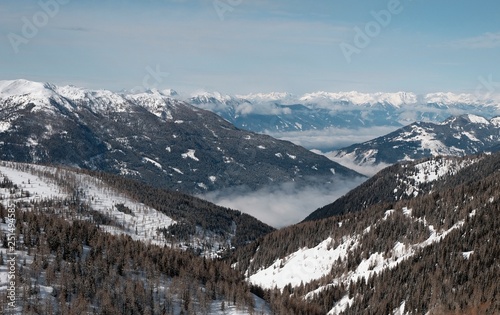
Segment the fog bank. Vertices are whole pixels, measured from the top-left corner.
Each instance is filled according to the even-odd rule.
[[[288,183],[277,186],[263,188],[256,191],[251,191],[242,187],[227,189],[220,191],[212,192],[199,196],[216,204],[226,207],[239,210],[253,216],[262,221],[274,227],[279,228],[300,222],[308,215],[318,208],[331,203],[346,193],[366,180],[366,178],[357,178],[353,180],[338,180],[328,185],[299,187],[294,183]]]

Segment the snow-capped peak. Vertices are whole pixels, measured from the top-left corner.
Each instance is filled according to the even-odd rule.
[[[287,92],[272,92],[270,93],[252,93],[244,95],[236,95],[236,97],[254,102],[266,102],[281,101],[296,100],[296,96],[292,94]]]
[[[30,94],[40,96],[50,96],[53,94],[53,90],[54,86],[48,83],[43,83],[30,81],[22,79],[17,80],[10,80],[0,81],[0,97],[4,98],[16,95],[23,95]]]
[[[18,80],[0,81],[0,102],[7,99],[11,100],[8,103],[2,102],[2,107],[8,104],[33,104],[36,106],[31,110],[37,111],[41,110],[48,111],[52,111],[53,107],[50,103],[50,99],[56,99],[67,105],[58,95],[55,91],[56,86],[48,83],[34,82],[22,79]]]
[[[500,127],[500,116],[499,116],[492,118],[490,121],[490,123],[494,125],[496,127]]]
[[[417,95],[413,93],[407,92],[385,93],[380,92],[374,93],[363,93],[355,91],[345,92],[329,92],[319,91],[317,92],[304,94],[300,99],[301,101],[309,103],[340,102],[349,102],[356,105],[373,105],[378,103],[392,105],[396,107],[406,104],[412,104],[417,102]]]
[[[440,92],[418,95],[412,92],[401,92],[387,93],[383,92],[367,93],[355,91],[345,92],[331,92],[321,91],[303,94],[299,96],[286,92],[256,93],[230,95],[217,92],[199,91],[192,94],[186,101],[196,105],[212,106],[238,106],[242,104],[246,106],[260,104],[264,105],[275,102],[283,104],[297,104],[301,103],[307,106],[316,106],[328,108],[344,103],[362,106],[373,106],[378,104],[398,108],[406,106],[435,104],[448,106],[459,105],[483,106],[493,109],[500,109],[500,95],[481,96],[472,94],[459,94],[448,92]],[[123,106],[125,101],[129,96],[147,93],[153,97],[164,98],[173,98],[179,100],[185,100],[184,96],[180,96],[176,91],[171,89],[159,90],[151,90],[139,93],[126,92],[116,93],[105,90],[90,90],[73,86],[58,86],[47,83],[36,82],[20,79],[21,80],[0,81],[0,99],[14,96],[18,97],[29,95],[29,99],[34,103],[48,105],[47,99],[61,97],[69,100],[78,101],[86,99],[98,100],[101,105],[107,105],[117,102]]]
[[[464,116],[472,123],[479,124],[490,124],[490,123],[486,118],[479,116],[471,114],[468,114]]]
[[[116,111],[124,111],[127,107],[127,101],[120,95],[107,90],[90,90],[73,86],[58,86],[48,83],[35,82],[21,79],[22,80],[4,81],[0,81],[0,100],[10,98],[14,103],[23,104],[31,103],[36,105],[35,110],[41,110],[54,111],[54,107],[50,104],[52,99],[70,110],[76,104],[85,104],[92,107],[95,110],[104,109],[108,110],[112,108]]]
[[[491,122],[485,118],[484,117],[472,114],[463,114],[465,115],[451,117],[439,124],[441,125],[445,125],[450,124],[460,119],[464,120],[469,123],[476,124],[481,124],[488,125],[492,122],[494,125],[493,118]]]
[[[199,92],[193,93],[189,99],[191,101],[193,101],[199,103],[212,103],[216,102],[223,103],[234,100],[235,98],[229,95],[220,93],[216,91],[212,92],[208,92],[204,91],[203,92]]]

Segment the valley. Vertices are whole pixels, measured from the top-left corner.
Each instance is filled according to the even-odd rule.
[[[9,295],[16,295],[16,311],[56,314],[102,313],[195,314],[452,314],[463,312],[495,314],[499,311],[497,282],[499,242],[498,211],[500,166],[498,117],[486,118],[472,114],[450,117],[442,122],[415,122],[376,139],[324,154],[264,134],[240,129],[210,111],[173,98],[175,93],[152,91],[136,94],[118,93],[18,80],[1,83],[0,182],[0,238],[4,239],[0,251],[0,309],[10,310]],[[346,162],[360,172],[341,165]]]
[[[431,1],[393,0],[328,1],[158,0],[135,1],[4,0],[0,1],[0,255],[0,315],[500,315],[500,37],[498,0]]]

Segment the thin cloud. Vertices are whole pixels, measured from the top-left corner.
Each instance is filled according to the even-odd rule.
[[[445,44],[445,46],[456,49],[487,49],[491,48],[500,47],[500,32],[493,33],[489,32],[478,36],[461,39],[449,42]]]
[[[66,31],[83,32],[89,32],[90,30],[89,28],[81,27],[53,27],[56,29]]]

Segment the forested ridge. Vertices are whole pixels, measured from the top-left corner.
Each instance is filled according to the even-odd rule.
[[[430,157],[415,161],[397,163],[382,170],[371,178],[332,203],[324,206],[316,210],[306,217],[303,222],[308,221],[322,219],[337,215],[364,210],[373,205],[384,202],[390,203],[397,200],[406,199],[408,200],[414,197],[412,193],[406,193],[404,186],[417,186],[420,193],[427,193],[434,189],[452,187],[468,181],[477,180],[483,176],[483,174],[488,174],[497,169],[500,164],[500,155],[496,154],[488,158],[486,162],[480,161],[488,155],[484,154],[462,157]],[[450,173],[434,181],[416,184],[412,176],[414,174],[416,165],[434,160],[438,162],[442,160],[448,161],[452,164],[471,163],[471,165],[459,170],[459,174],[455,174],[452,168]],[[427,170],[429,177],[438,171],[439,165],[435,165],[436,168]]]
[[[217,233],[231,233],[235,223],[236,225],[235,233],[232,243],[235,247],[244,245],[274,230],[275,229],[249,215],[239,211],[219,206],[199,198],[175,191],[164,189],[154,187],[139,181],[107,173],[81,170],[83,172],[102,180],[107,184],[125,193],[133,199],[150,206],[160,211],[176,220],[182,221],[185,229],[193,229],[198,226],[210,231]]]
[[[16,250],[27,252],[17,267],[17,283],[18,305],[24,314],[191,314],[198,312],[203,314],[209,311],[213,302],[218,300],[253,313],[254,301],[249,288],[241,274],[223,262],[199,257],[190,252],[152,245],[148,245],[125,236],[118,236],[103,232],[92,222],[76,220],[69,222],[61,216],[61,203],[34,204],[31,211],[23,211],[23,204],[16,204],[16,234],[19,240]],[[1,250],[1,264],[6,264],[6,235],[2,233],[3,244]],[[7,310],[6,292],[1,292],[0,296],[2,313]],[[0,215],[3,222],[7,216],[6,208],[0,205]],[[64,202],[64,207],[71,205]]]
[[[274,290],[267,294],[279,294],[274,300],[281,300],[281,314],[310,314],[302,309],[289,309],[287,301],[307,301],[307,308],[316,310],[314,314],[325,314],[339,306],[336,313],[349,314],[390,314],[404,306],[404,314],[500,314],[500,222],[500,155],[483,156],[480,161],[428,187],[426,193],[399,200],[380,201],[352,212],[320,220],[305,222],[268,234],[246,248],[238,249],[233,258],[239,269],[250,276],[272,266],[278,275],[292,257],[297,257],[302,249],[313,248],[330,237],[329,250],[333,250],[344,244],[346,237],[355,240],[346,255],[331,263],[331,270],[323,276],[306,283],[284,286],[281,295]],[[397,165],[391,168],[390,172],[403,168]],[[376,190],[383,188],[371,183]]]
[[[166,234],[166,238],[171,238],[175,241],[183,241],[192,237],[196,234],[205,235],[209,234],[217,238],[229,240],[232,247],[239,247],[247,244],[261,236],[273,231],[272,227],[245,213],[216,205],[207,201],[179,192],[155,187],[139,181],[108,173],[63,167],[50,167],[46,169],[29,164],[4,162],[11,167],[23,171],[45,178],[49,179],[73,198],[80,201],[82,207],[86,207],[82,199],[91,193],[80,187],[79,179],[76,175],[80,174],[89,175],[102,189],[107,191],[113,189],[115,193],[125,194],[129,198],[159,211],[177,222],[166,230],[159,231]],[[96,223],[103,224],[109,224],[112,219],[89,209]],[[114,206],[123,211],[123,205],[118,204]],[[20,189],[16,186],[15,192],[20,195]],[[7,177],[3,179],[9,181]],[[111,194],[108,198],[113,198]],[[175,235],[170,232],[175,231]]]
[[[19,304],[25,314],[211,314],[232,308],[251,314],[269,313],[282,315],[349,314],[392,314],[398,311],[407,314],[500,314],[499,282],[500,266],[500,154],[468,158],[475,162],[447,173],[432,183],[406,182],[417,190],[398,198],[373,199],[355,211],[301,223],[269,233],[265,228],[254,234],[255,221],[236,211],[214,206],[204,201],[178,193],[166,191],[112,175],[83,171],[129,196],[151,206],[176,219],[179,223],[162,232],[179,236],[200,226],[216,233],[232,233],[235,224],[247,226],[250,230],[240,236],[237,248],[228,257],[213,259],[200,257],[197,252],[149,244],[125,235],[114,235],[101,231],[100,225],[118,224],[102,213],[94,210],[82,201],[84,192],[74,190],[71,181],[66,181],[66,189],[74,193],[71,197],[16,202],[16,236],[19,259],[17,272]],[[326,262],[324,274],[293,284],[264,286],[253,282],[252,277],[270,267],[269,280],[279,275],[293,259],[307,258],[304,249],[315,249],[314,255],[320,255],[345,248],[346,253]],[[397,182],[417,177],[409,163],[391,167],[386,173]],[[371,193],[362,190],[359,200],[378,191],[390,191],[385,185],[391,180],[376,180],[370,184]],[[28,194],[5,177],[0,186],[19,198]],[[0,267],[6,264],[6,237],[3,231],[0,236],[2,240]],[[60,181],[65,172],[60,167],[57,173],[46,175]],[[0,206],[0,218],[5,225],[7,218],[6,207]],[[120,214],[132,211],[122,204],[117,204]],[[214,216],[215,220],[202,223],[203,215]],[[258,308],[256,295],[268,302]],[[6,307],[6,292],[2,292],[2,307]],[[435,169],[426,170],[424,175],[432,176]],[[326,250],[317,246],[326,240]]]

